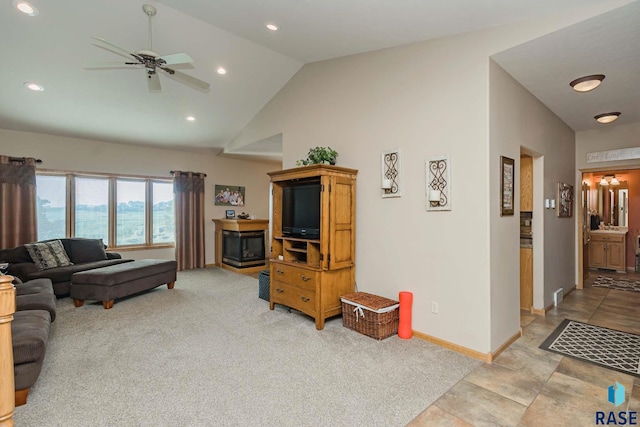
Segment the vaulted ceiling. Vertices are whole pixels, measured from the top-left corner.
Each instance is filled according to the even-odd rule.
[[[528,20],[602,2],[598,0],[495,0],[487,3],[470,0],[390,2],[386,0],[306,1],[276,0],[166,0],[150,2],[158,11],[152,19],[150,47],[149,18],[142,10],[143,2],[120,0],[93,2],[80,0],[30,1],[38,10],[36,17],[19,13],[9,0],[0,5],[0,58],[0,128],[108,141],[219,152],[304,64],[492,26]],[[497,55],[494,59],[576,131],[596,126],[591,116],[602,110],[624,111],[618,123],[640,121],[639,49],[640,3],[636,2]],[[108,61],[125,61],[118,46],[126,51],[151,50],[161,55],[184,52],[193,57],[193,63],[173,67],[179,72],[211,83],[207,91],[192,86],[158,70],[162,90],[149,92],[145,68],[125,65],[87,70],[87,64]],[[578,76],[597,72],[607,74],[606,83],[591,97],[593,104],[575,103],[567,82]],[[249,149],[238,148],[237,154],[279,160],[281,148],[278,140],[264,140]],[[36,82],[45,88],[41,93],[25,89],[24,82]],[[281,28],[275,32],[265,29],[265,23],[275,23]],[[224,76],[215,72],[220,66],[228,70]],[[117,47],[91,39],[101,37]]]

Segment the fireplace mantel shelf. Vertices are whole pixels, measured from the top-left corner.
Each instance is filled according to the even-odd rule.
[[[265,264],[251,267],[237,268],[232,265],[229,265],[223,262],[223,256],[224,252],[223,245],[223,231],[247,232],[256,231],[261,231],[265,232],[268,228],[269,224],[269,219],[212,219],[215,225],[215,265],[219,267],[243,274],[254,274],[266,268],[266,256],[265,259]]]
[[[235,231],[251,231],[268,230],[269,219],[249,219],[245,220],[241,219],[212,219],[217,229]]]

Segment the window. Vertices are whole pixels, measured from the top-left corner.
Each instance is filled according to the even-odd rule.
[[[36,193],[38,237],[41,240],[51,239],[66,236],[66,176],[60,176],[38,175],[36,178],[37,189]]]
[[[153,230],[153,235],[152,240],[156,243],[171,243],[175,242],[175,216],[173,192],[173,184],[169,182],[162,182],[154,181],[152,184],[152,193],[153,197],[152,208],[153,212],[152,216]]]
[[[91,178],[77,177],[74,182],[75,186],[75,205],[74,207],[75,229],[74,237],[79,237],[97,239],[103,239],[103,242],[109,242],[109,214],[108,210],[109,202],[109,180],[106,178]]]
[[[117,203],[116,206],[116,246],[131,245],[144,245],[146,241],[145,214],[146,185],[145,181],[134,181],[117,179],[116,194]]]
[[[125,176],[113,177],[70,173],[65,175],[46,172],[37,174],[37,194],[38,240],[67,237],[101,238],[110,248],[163,246],[175,244],[173,185],[169,180]]]

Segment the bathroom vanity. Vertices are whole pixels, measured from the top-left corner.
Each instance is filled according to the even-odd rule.
[[[614,270],[620,273],[626,273],[626,236],[629,230],[625,227],[614,227],[616,228],[603,230],[599,229],[590,231],[591,237],[589,251],[589,266],[591,270],[600,269],[605,269]]]

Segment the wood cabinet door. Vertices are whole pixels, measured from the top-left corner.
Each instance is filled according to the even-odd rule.
[[[533,211],[533,158],[529,156],[521,156],[520,163],[520,210],[527,212]]]
[[[607,268],[606,246],[606,242],[592,239],[589,245],[589,266],[592,268]]]
[[[607,243],[607,267],[621,271],[625,269],[625,249],[622,243]]]
[[[520,308],[524,310],[531,310],[533,303],[533,258],[532,254],[533,252],[531,248],[520,248]]]
[[[331,177],[330,183],[331,187],[329,195],[329,209],[330,213],[329,228],[329,252],[330,256],[329,265],[329,270],[351,267],[355,261],[355,192],[355,184],[353,180],[341,177]]]

